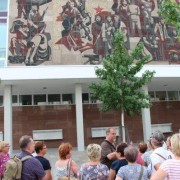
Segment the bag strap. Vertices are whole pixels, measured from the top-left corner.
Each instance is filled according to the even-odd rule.
[[[167,159],[163,157],[163,156],[158,153],[154,153],[156,154],[162,158],[162,159],[167,160]]]
[[[32,156],[28,155],[26,156],[25,156],[22,158],[21,159],[22,162],[28,159],[32,158]]]
[[[142,178],[144,169],[142,165],[141,168],[140,174],[138,180],[141,180]]]
[[[71,165],[72,159],[69,159],[67,166],[67,171],[68,179],[70,180],[71,167]]]

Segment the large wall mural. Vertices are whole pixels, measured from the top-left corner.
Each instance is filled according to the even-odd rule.
[[[9,52],[8,61],[9,65],[27,66],[42,65],[85,64],[93,64],[91,65],[101,64],[103,57],[104,57],[111,53],[113,48],[112,41],[115,31],[118,29],[124,33],[125,37],[125,42],[126,48],[130,51],[141,41],[144,45],[144,55],[150,55],[150,64],[154,63],[158,64],[173,62],[180,62],[180,45],[177,38],[177,32],[172,25],[165,25],[158,13],[158,0],[63,0],[59,1],[55,0],[18,0],[12,2],[10,7],[9,42]]]

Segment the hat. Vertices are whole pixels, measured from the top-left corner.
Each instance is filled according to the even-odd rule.
[[[151,139],[151,141],[155,143],[155,144],[162,145],[163,144],[165,139],[163,133],[160,131],[155,131],[152,136]]]

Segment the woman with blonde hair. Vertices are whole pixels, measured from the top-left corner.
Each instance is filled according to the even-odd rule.
[[[0,179],[1,179],[3,174],[5,170],[5,167],[7,162],[10,158],[9,153],[9,148],[10,146],[8,145],[10,144],[5,141],[1,141],[0,144]]]
[[[173,135],[170,140],[171,142],[171,148],[173,153],[175,157],[174,159],[169,159],[163,162],[157,171],[152,177],[151,180],[162,180],[166,178],[166,179],[171,180],[176,180],[180,179],[180,133]]]
[[[89,144],[87,148],[87,155],[89,159],[89,161],[81,166],[79,174],[79,179],[84,180],[108,180],[109,176],[109,170],[107,166],[103,164],[100,163],[101,153],[101,146],[97,144]]]
[[[71,159],[72,157],[72,145],[69,143],[62,143],[59,147],[59,160],[57,161],[55,165],[56,171],[56,179],[60,180],[64,178],[62,177],[70,177],[72,178],[77,177],[78,169],[78,167],[76,163]]]

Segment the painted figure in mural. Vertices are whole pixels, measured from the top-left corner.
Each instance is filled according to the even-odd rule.
[[[39,12],[39,5],[33,5],[31,9],[27,20],[28,22],[29,27],[30,31],[30,33],[34,35],[40,33],[44,33],[45,31],[46,25],[44,21],[43,23],[44,16],[47,10],[47,8],[46,8],[41,15]]]
[[[108,15],[105,20],[105,23],[103,23],[102,30],[103,34],[102,34],[104,45],[105,51],[105,55],[110,54],[113,47],[112,45],[113,35],[114,37],[115,27],[114,28],[113,23],[111,15]]]
[[[114,15],[114,20],[113,25],[116,31],[117,30],[120,28],[121,22],[119,15]]]
[[[102,21],[102,17],[100,15],[96,15],[95,18],[95,22],[92,23],[92,27],[93,43],[93,50],[94,54],[100,55],[104,55],[104,43],[102,33],[102,26],[103,22]]]
[[[74,0],[70,0],[65,4],[67,5],[63,6],[63,13],[62,11],[61,16],[65,25],[66,25],[66,27],[63,25],[64,28],[69,31],[73,28],[72,27],[77,25],[81,19],[81,15],[77,8],[76,6],[75,8],[75,2]],[[68,26],[70,27],[67,27]]]
[[[144,26],[149,23],[149,21],[151,17],[151,13],[154,7],[154,4],[152,0],[141,0],[142,7],[141,5],[142,14],[144,22]]]
[[[131,4],[128,6],[127,11],[129,17],[131,30],[131,34],[134,38],[136,30],[137,27],[138,34],[141,38],[142,33],[141,35],[141,29],[140,16],[140,12],[139,5],[138,7],[135,3],[135,0],[131,0]]]
[[[118,15],[119,13],[118,7],[119,5],[118,0],[113,0],[112,10],[114,11],[115,15]]]
[[[27,17],[30,11],[32,4],[31,2],[27,2],[26,0],[18,0],[16,1],[17,3],[18,14],[16,18],[21,18],[22,16],[23,13],[23,16]]]
[[[26,53],[27,53],[27,43],[29,39],[29,29],[27,25],[23,22],[19,20],[15,20],[17,21],[14,21],[12,26],[10,30],[10,34],[11,33],[15,35],[15,37],[12,37],[10,43],[10,47],[9,49],[12,55],[11,57],[10,55],[10,61],[13,62],[22,62],[24,58]]]
[[[143,39],[139,42],[142,42],[144,44],[144,48],[143,51],[144,55],[149,55],[150,57],[150,61],[154,60],[157,61],[158,61],[158,43],[156,37],[152,35],[148,35],[150,36],[145,36],[141,38]]]
[[[39,33],[40,34],[36,34],[27,44],[28,51],[27,52],[25,62],[26,65],[32,65],[38,61],[42,61],[49,60],[50,54],[51,54],[51,50],[48,44],[47,38],[46,35]]]
[[[61,33],[62,37],[61,39],[56,42],[56,44],[63,44],[68,50],[72,50],[73,49],[75,51],[80,50],[78,51],[82,52],[88,49],[92,48],[92,45],[85,40],[91,41],[92,39],[92,37],[90,35],[90,28],[88,27],[91,23],[91,17],[89,13],[85,11],[85,3],[84,1],[80,1],[76,2],[75,0],[70,0],[62,7],[63,9],[62,13],[60,14],[63,22],[62,23],[63,28],[64,28]],[[82,7],[81,11],[78,10],[77,5],[79,5],[84,6],[84,7]]]
[[[128,34],[130,34],[130,25],[128,13],[129,4],[130,4],[129,0],[120,0],[119,13],[121,21],[123,21],[125,24],[127,28]]]
[[[166,25],[164,23],[163,19],[160,18],[158,24],[157,22],[155,26],[154,33],[157,35],[158,34],[160,38],[161,41],[164,41],[170,39],[170,37],[169,37]]]

